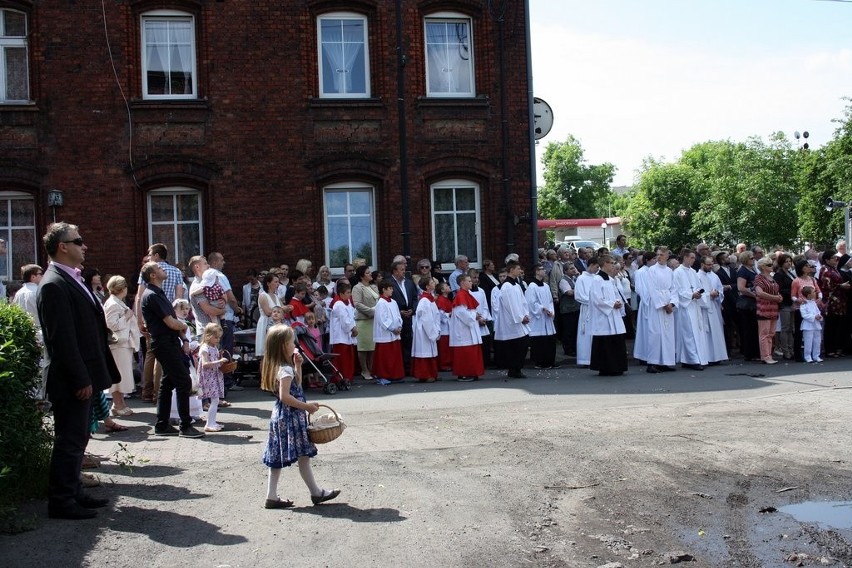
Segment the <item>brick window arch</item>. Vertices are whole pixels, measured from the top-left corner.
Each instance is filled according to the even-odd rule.
[[[478,184],[466,179],[448,179],[431,184],[432,231],[433,239],[433,255],[444,270],[454,270],[454,258],[458,255],[466,255],[472,268],[481,268],[480,188]]]
[[[30,101],[29,74],[29,55],[28,51],[29,25],[27,12],[5,8],[0,8],[0,103],[25,103]]]
[[[325,264],[331,268],[335,274],[342,274],[344,265],[357,258],[364,258],[369,266],[375,266],[376,256],[375,211],[374,186],[359,182],[343,182],[326,185],[323,190],[325,229]]]
[[[324,98],[368,98],[371,90],[370,79],[368,19],[364,15],[352,12],[329,12],[317,16],[317,33],[319,88],[319,97]]]
[[[192,13],[174,10],[152,10],[140,14],[141,63],[142,73],[142,95],[144,99],[198,99],[198,86],[196,58],[197,49],[195,28],[196,20]]]
[[[0,246],[0,280],[7,281],[19,278],[18,269],[25,264],[37,263],[37,243],[35,202],[32,194],[18,191],[0,191],[0,238],[4,241]]]
[[[455,12],[434,12],[424,16],[425,72],[428,97],[472,97],[476,95],[474,76],[474,56],[472,32],[473,22],[469,16]]]
[[[203,223],[202,192],[196,189],[178,186],[172,186],[152,190],[147,193],[148,242],[152,243],[163,242],[169,249],[170,262],[177,266],[185,266],[188,259],[201,253],[203,249]]]

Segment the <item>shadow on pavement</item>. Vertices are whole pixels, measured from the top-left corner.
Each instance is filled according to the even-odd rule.
[[[145,485],[131,483],[120,483],[114,485],[113,490],[117,496],[124,496],[149,501],[167,501],[172,502],[186,500],[194,500],[207,498],[211,496],[210,494],[200,493],[193,493],[189,488],[167,484]]]
[[[109,520],[109,529],[114,532],[137,533],[148,536],[151,540],[167,546],[183,548],[201,545],[230,546],[248,542],[244,536],[221,533],[219,527],[196,517],[172,512],[128,506],[116,508]]]
[[[408,519],[401,515],[398,509],[385,508],[360,509],[345,503],[326,503],[320,506],[311,506],[295,508],[290,510],[295,513],[312,514],[318,516],[329,518],[348,519],[354,522],[364,522],[368,523],[375,522],[385,523],[390,522],[400,522]]]

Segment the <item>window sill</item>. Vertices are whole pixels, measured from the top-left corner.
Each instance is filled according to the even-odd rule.
[[[322,98],[314,97],[309,100],[309,108],[384,108],[385,104],[382,99],[377,97],[363,98]]]
[[[205,99],[199,100],[175,100],[171,101],[153,100],[139,100],[131,101],[130,105],[134,120],[140,123],[202,123],[208,120],[211,109],[209,101]]]
[[[171,100],[161,99],[138,99],[130,102],[131,110],[143,109],[162,110],[184,109],[197,110],[209,110],[210,104],[208,100],[204,99],[175,99]]]
[[[0,112],[6,111],[31,112],[35,112],[39,111],[38,106],[33,102],[14,102],[12,103],[0,103]]]
[[[454,97],[424,97],[417,98],[417,108],[441,108],[445,109],[452,108],[477,108],[486,109],[491,107],[490,100],[487,96],[467,97],[462,98]]]

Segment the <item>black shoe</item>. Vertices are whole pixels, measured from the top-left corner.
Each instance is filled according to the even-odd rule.
[[[662,372],[660,368],[658,366],[654,365],[648,365],[645,372],[655,374],[660,373]]]
[[[155,435],[166,436],[175,436],[179,434],[179,430],[172,426],[167,424],[163,426],[155,426],[154,433]]]
[[[205,436],[204,432],[198,430],[192,426],[188,426],[180,429],[179,436],[183,438],[201,438]]]
[[[90,519],[97,516],[97,511],[82,506],[76,503],[70,505],[60,506],[52,506],[48,505],[48,517],[54,519],[62,519],[75,520]]]
[[[74,499],[78,505],[87,509],[92,509],[104,507],[109,503],[109,499],[103,498],[99,498],[93,497],[83,493],[81,493]]]
[[[685,368],[697,371],[703,371],[704,369],[703,365],[697,364],[682,364],[682,368]]]
[[[666,366],[660,365],[658,367],[661,372],[673,372],[677,370],[673,367]]]
[[[474,377],[462,376],[458,377],[457,376],[457,381],[460,382],[472,382],[476,379]]]
[[[528,377],[522,372],[517,372],[519,373],[509,373],[507,377],[519,379],[524,379]]]
[[[314,505],[317,505],[324,502],[331,500],[335,498],[339,495],[341,491],[339,489],[335,489],[330,491],[323,490],[322,494],[318,496],[311,495],[311,499]]]

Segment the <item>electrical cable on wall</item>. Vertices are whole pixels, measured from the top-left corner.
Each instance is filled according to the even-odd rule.
[[[105,0],[102,0],[102,11],[104,30],[107,49],[115,80],[125,105],[128,119],[128,155],[130,166],[130,173],[136,187],[141,188],[135,176],[135,168],[133,163],[132,148],[132,144],[133,130],[131,109],[126,95],[119,79],[113,56],[108,33],[107,20],[105,9]]]

